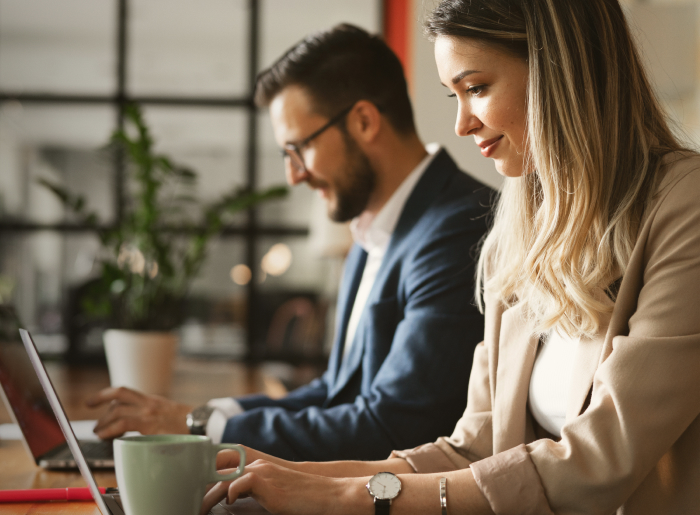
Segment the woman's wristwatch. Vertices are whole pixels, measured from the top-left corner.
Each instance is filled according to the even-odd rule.
[[[372,477],[368,482],[366,487],[370,495],[374,497],[375,511],[375,515],[389,515],[392,502],[399,494],[401,490],[401,481],[397,476],[389,472],[380,472]]]

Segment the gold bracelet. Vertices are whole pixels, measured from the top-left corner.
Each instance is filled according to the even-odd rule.
[[[440,502],[442,513],[442,515],[447,515],[447,505],[446,488],[447,478],[443,476],[440,480]]]

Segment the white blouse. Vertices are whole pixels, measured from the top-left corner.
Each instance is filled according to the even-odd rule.
[[[546,430],[550,433],[560,437],[562,428],[565,422],[568,396],[576,351],[580,338],[572,339],[553,330],[545,338],[543,343],[538,350],[529,386],[529,403],[531,411],[536,421]]]

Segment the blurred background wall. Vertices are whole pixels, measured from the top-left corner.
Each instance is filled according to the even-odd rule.
[[[698,73],[700,13],[700,0],[620,0],[641,49],[659,96],[674,121],[678,133],[694,148],[700,147],[700,77]],[[413,56],[412,75],[414,104],[419,128],[423,137],[429,141],[439,141],[447,147],[463,168],[490,185],[497,186],[501,184],[502,179],[495,171],[493,161],[482,156],[475,145],[456,136],[453,129],[456,115],[456,100],[447,96],[437,77],[432,45],[422,34],[422,21],[435,3],[431,0],[413,0]]]
[[[422,35],[422,19],[436,2],[424,0],[0,0],[0,298],[12,302],[46,354],[69,355],[76,360],[102,359],[100,331],[82,335],[78,346],[67,339],[72,294],[93,276],[99,245],[94,233],[79,225],[50,193],[36,184],[37,177],[51,178],[84,195],[107,226],[118,218],[130,186],[121,170],[99,150],[121,122],[120,107],[127,99],[141,102],[158,147],[201,174],[197,194],[207,200],[236,185],[270,186],[284,182],[283,169],[266,112],[257,112],[249,103],[253,77],[307,33],[347,21],[377,33],[386,30],[406,66],[420,134],[426,142],[444,143],[463,168],[485,182],[498,187],[501,180],[490,161],[482,157],[470,140],[458,139],[453,132],[455,105],[438,82],[431,45]],[[286,199],[261,206],[251,215],[242,214],[213,245],[204,271],[193,285],[181,331],[183,352],[236,359],[258,355],[322,362],[332,336],[334,299],[348,237],[346,229],[326,223],[323,207],[309,188],[293,188]],[[647,60],[660,97],[690,145],[700,142],[698,62],[700,11],[697,0],[625,0],[624,5]]]

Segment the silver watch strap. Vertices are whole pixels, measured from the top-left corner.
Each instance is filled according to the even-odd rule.
[[[442,512],[441,511],[442,515],[447,515],[447,505],[446,488],[447,478],[443,476],[440,480],[440,504]]]
[[[209,419],[214,410],[211,406],[204,405],[196,408],[190,413],[187,416],[186,422],[191,434],[200,435],[206,435],[206,427]]]

